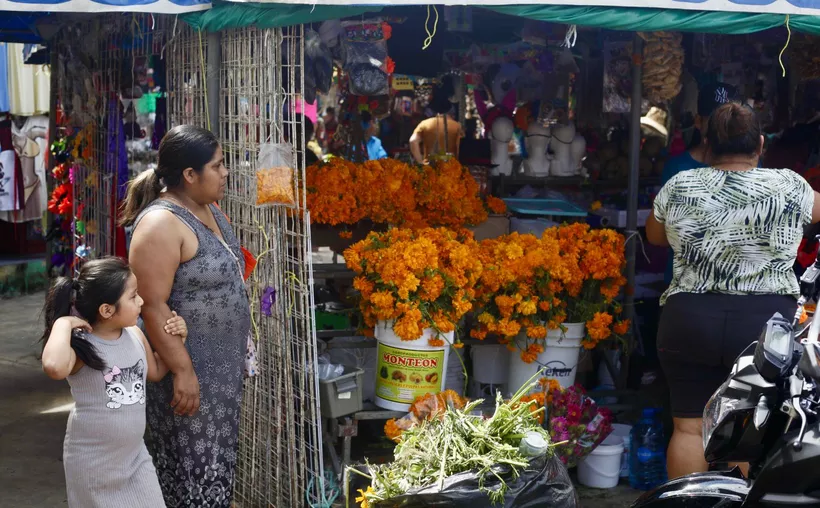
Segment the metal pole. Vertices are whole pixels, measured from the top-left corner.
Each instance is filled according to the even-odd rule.
[[[634,291],[637,245],[640,240],[637,238],[638,232],[637,222],[639,169],[641,140],[641,127],[640,123],[642,98],[642,57],[643,41],[636,33],[633,39],[633,52],[632,85],[629,143],[629,176],[628,180],[626,244],[627,282],[627,290],[625,296],[624,308],[625,318],[630,319],[634,330],[635,324]],[[625,388],[628,377],[628,357],[624,356],[618,381],[618,388]],[[629,340],[631,344],[634,340],[634,333],[630,333]]]
[[[207,32],[207,41],[206,72],[205,80],[206,80],[208,108],[209,128],[219,138],[220,89],[221,81],[220,77],[221,63],[221,32]]]

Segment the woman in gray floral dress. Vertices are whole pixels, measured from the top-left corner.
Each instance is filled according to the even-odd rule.
[[[142,315],[149,341],[172,371],[159,383],[149,386],[147,397],[147,415],[150,434],[148,443],[168,507],[231,507],[237,451],[244,362],[250,327],[249,301],[243,280],[244,262],[238,242],[227,220],[213,204],[223,197],[227,175],[218,141],[209,131],[191,126],[179,126],[168,132],[160,146],[157,170],[143,173],[129,186],[122,223],[134,227],[128,259],[141,284],[140,290],[144,301]],[[186,320],[189,331],[188,342],[182,347],[164,332],[163,324],[171,314],[171,308]]]

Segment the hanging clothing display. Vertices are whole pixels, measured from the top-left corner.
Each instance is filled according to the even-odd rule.
[[[25,45],[9,43],[6,48],[8,71],[8,84],[9,112],[14,115],[21,116],[30,116],[48,114],[50,105],[50,70],[48,66],[40,65],[25,65],[24,60],[23,49]]]
[[[0,43],[0,112],[8,112],[10,109],[8,82],[8,54],[7,43]]]
[[[23,198],[22,171],[12,144],[12,129],[10,120],[6,119],[0,122],[0,210],[5,216],[5,211],[16,211],[21,209],[24,204]]]
[[[41,219],[46,209],[48,199],[46,177],[46,156],[48,148],[48,129],[49,121],[47,116],[33,116],[25,120],[19,128],[13,121],[11,125],[11,135],[13,151],[17,155],[22,179],[22,205],[12,211],[6,211],[0,214],[0,219],[9,222],[24,222]]]

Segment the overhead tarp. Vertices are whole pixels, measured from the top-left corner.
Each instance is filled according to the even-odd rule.
[[[820,15],[820,0],[559,0],[551,2],[547,0],[518,0],[513,3],[520,5],[561,5],[617,8],[622,7],[727,12],[777,14],[795,14]],[[512,5],[511,0],[481,0],[481,2],[470,2],[466,0],[437,0],[432,4],[445,5],[463,5],[481,7]],[[354,0],[355,5],[393,6],[430,5],[417,0]],[[343,3],[339,0],[277,0],[271,3],[282,3],[311,6],[330,5],[338,6]]]
[[[43,41],[36,28],[36,22],[46,14],[35,14],[4,12],[0,14],[0,42],[25,43],[38,43]]]
[[[206,0],[0,0],[0,11],[8,11],[34,13],[64,13],[68,12],[79,13],[128,12],[140,12],[162,14],[179,14],[207,9],[211,6],[210,1]]]
[[[744,34],[757,32],[789,24],[790,28],[794,31],[812,34],[820,34],[820,16],[769,14],[759,14],[728,12],[714,12],[683,10],[618,7],[583,7],[563,5],[510,5],[508,6],[483,6],[483,8],[509,15],[548,22],[625,31],[676,31],[727,34]]]
[[[379,6],[331,5],[303,5],[276,3],[223,2],[213,3],[212,9],[206,11],[187,14],[180,17],[187,23],[196,29],[207,31],[214,31],[251,26],[264,29],[321,22],[369,13],[379,12],[383,9]]]
[[[482,3],[481,8],[508,15],[555,23],[629,31],[658,31],[665,30],[727,34],[748,34],[782,26],[788,23],[793,31],[820,35],[820,16],[745,13],[621,7],[585,7],[566,5],[489,5]],[[186,14],[181,18],[195,28],[207,31],[216,31],[247,26],[255,26],[259,28],[273,28],[363,15],[383,11],[381,6],[361,6],[362,0],[355,0],[357,5],[302,5],[294,3],[242,2],[215,2],[210,10]],[[403,4],[403,0],[394,0],[394,4]],[[388,14],[390,6],[385,6]]]

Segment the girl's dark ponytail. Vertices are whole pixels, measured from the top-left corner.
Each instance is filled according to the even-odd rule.
[[[71,315],[71,311],[73,303],[72,293],[76,291],[78,283],[67,277],[59,277],[52,286],[47,295],[44,309],[45,323],[45,330],[41,339],[44,348],[55,322],[60,318]],[[106,367],[94,345],[83,337],[83,331],[73,329],[70,344],[76,355],[84,364],[90,368],[101,371]]]

